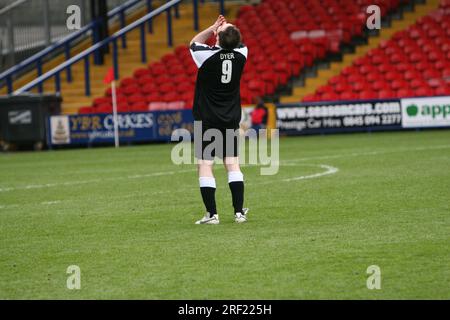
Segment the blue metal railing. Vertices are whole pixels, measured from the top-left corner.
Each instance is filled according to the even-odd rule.
[[[42,87],[43,82],[54,77],[56,92],[60,93],[61,83],[60,74],[79,61],[84,60],[84,69],[85,95],[89,97],[91,93],[90,86],[90,63],[89,59],[91,54],[94,54],[103,47],[112,43],[112,53],[114,73],[115,80],[119,78],[118,45],[119,39],[123,39],[127,33],[139,27],[141,37],[141,60],[144,64],[147,60],[146,53],[146,38],[145,36],[146,28],[153,18],[164,12],[167,14],[167,27],[168,45],[172,46],[173,42],[172,35],[172,8],[177,9],[178,5],[182,0],[171,0],[120,30],[109,37],[101,41],[94,44],[89,48],[82,52],[72,57],[63,63],[49,71],[39,76],[35,79],[14,92],[14,94],[20,94],[28,91],[36,87]],[[194,27],[198,25],[198,0],[192,0],[194,11]],[[218,0],[220,4],[219,9],[222,15],[224,12],[224,0]]]
[[[97,27],[100,21],[93,21],[79,30],[60,40],[32,56],[19,63],[13,67],[0,74],[0,87],[4,82],[10,95],[13,91],[13,85],[14,77],[20,74],[25,70],[31,67],[35,68],[38,78],[42,75],[43,64],[45,59],[60,49],[64,49],[64,57],[65,61],[70,60],[72,45],[76,40],[86,37],[91,33],[93,42],[95,44],[98,40]],[[131,0],[108,12],[108,21],[118,16],[119,20],[119,24],[121,29],[126,26],[125,11],[144,1],[142,0]],[[71,65],[66,66],[66,77],[68,82],[72,81]],[[147,11],[149,14],[152,10],[152,0],[146,0]],[[122,38],[122,47],[126,49],[126,35],[124,34]],[[39,92],[42,93],[43,89],[42,82],[37,86]],[[95,61],[98,61],[97,56]],[[152,24],[150,20],[149,25]]]

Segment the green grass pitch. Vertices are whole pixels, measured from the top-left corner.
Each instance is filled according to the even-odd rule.
[[[170,160],[171,144],[126,147],[119,149],[105,148],[29,153],[0,154],[0,299],[322,299],[450,299],[450,131],[438,131],[356,134],[287,138],[280,139],[280,157],[283,163],[277,176],[260,176],[258,166],[243,167],[246,183],[246,205],[250,207],[249,222],[243,226],[234,224],[229,190],[224,169],[216,167],[217,199],[221,223],[218,227],[193,225],[204,214],[194,165],[174,166]],[[375,264],[381,269],[381,290],[369,290],[366,285],[367,267]],[[68,265],[78,265],[81,270],[81,290],[69,290],[66,286]],[[324,165],[339,169],[335,173],[321,176]],[[287,180],[302,176],[310,179]]]

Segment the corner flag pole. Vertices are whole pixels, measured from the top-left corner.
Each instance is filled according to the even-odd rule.
[[[113,108],[113,113],[114,131],[114,135],[115,147],[118,148],[119,148],[119,131],[118,124],[117,107],[117,103],[116,88],[115,81],[114,79],[111,83]]]

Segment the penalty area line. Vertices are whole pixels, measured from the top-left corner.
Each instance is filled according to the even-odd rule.
[[[0,187],[0,193],[21,190],[30,190],[54,187],[67,186],[72,186],[95,183],[100,183],[106,181],[115,181],[129,179],[138,179],[183,173],[197,171],[197,169],[189,169],[187,170],[169,171],[157,172],[146,174],[139,174],[120,177],[116,177],[97,179],[75,181],[71,181],[60,183],[34,184],[16,187]],[[420,151],[433,150],[446,149],[450,148],[450,145],[434,145],[434,146],[407,148],[400,148],[392,150],[388,150],[364,152],[350,153],[330,155],[311,157],[280,161],[281,166],[305,161],[316,160],[325,160],[349,157],[370,156],[411,151]],[[330,166],[330,168],[324,167],[328,165],[322,165],[325,170],[324,172],[311,175],[276,180],[279,181],[288,181],[303,180],[322,176],[336,173],[339,169]]]

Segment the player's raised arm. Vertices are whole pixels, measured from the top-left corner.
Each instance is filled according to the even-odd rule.
[[[212,35],[216,35],[217,34],[217,30],[222,24],[226,23],[226,20],[224,16],[220,15],[214,24],[206,29],[202,31],[198,34],[191,40],[190,45],[191,45],[196,42],[204,44]]]

